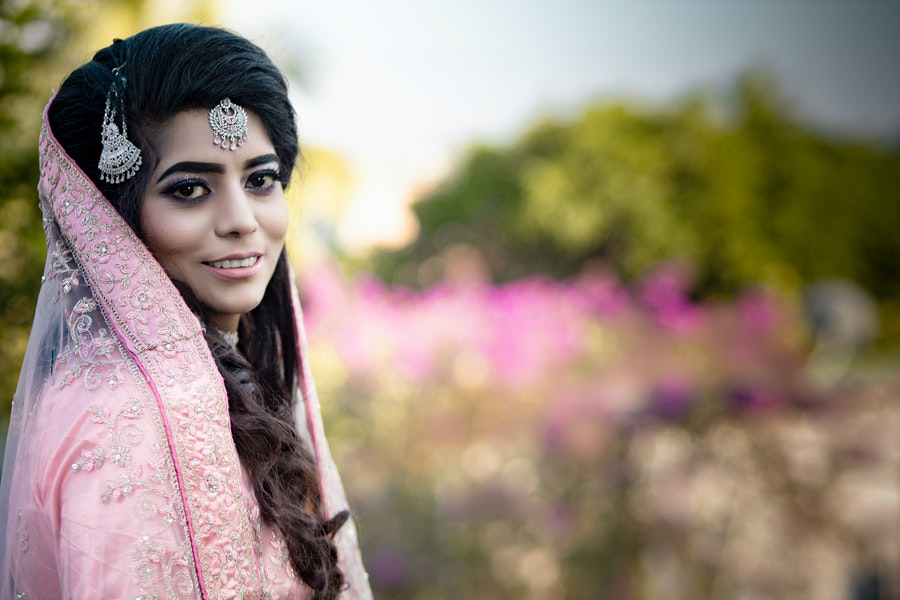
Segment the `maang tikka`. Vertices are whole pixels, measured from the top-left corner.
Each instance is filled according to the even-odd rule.
[[[101,140],[102,148],[98,165],[100,172],[100,179],[112,183],[120,183],[134,176],[142,164],[141,150],[128,139],[125,114],[124,95],[126,80],[120,71],[124,64],[111,70],[114,78],[106,97],[104,115],[101,131]],[[117,113],[120,114],[122,127],[120,132],[115,120]]]
[[[209,111],[209,122],[214,134],[213,143],[224,149],[229,149],[234,151],[245,143],[247,139],[247,130],[248,118],[244,108],[232,102],[229,98],[225,98]]]

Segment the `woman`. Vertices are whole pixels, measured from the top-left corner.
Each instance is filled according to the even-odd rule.
[[[39,187],[48,244],[47,266],[14,404],[0,491],[0,513],[6,516],[0,598],[366,598],[371,597],[339,478],[328,451],[306,358],[300,313],[284,248],[288,217],[284,195],[298,152],[296,127],[283,76],[257,46],[224,30],[182,24],[154,28],[114,43],[69,76],[46,109],[40,143],[41,179]]]

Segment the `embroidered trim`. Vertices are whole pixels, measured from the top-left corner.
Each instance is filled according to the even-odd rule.
[[[64,359],[72,371],[67,384],[84,375],[86,387],[103,383],[95,375],[111,356],[102,352],[99,358],[85,352],[89,346],[106,350],[106,344],[117,345],[120,339],[107,333],[115,330],[134,358],[139,380],[151,382],[152,395],[159,407],[160,427],[169,448],[173,479],[180,492],[182,511],[202,595],[210,599],[248,596],[258,585],[253,576],[252,533],[244,504],[239,499],[238,461],[231,437],[224,387],[203,339],[199,323],[189,311],[158,263],[79,169],[62,153],[45,124],[41,132],[42,197],[54,199],[50,210],[58,218],[59,230],[72,254],[71,261],[83,267],[80,275],[102,308],[100,314],[109,327],[95,339],[71,341]],[[140,486],[135,474],[123,474],[109,482],[104,498],[108,503],[130,497]],[[71,325],[76,331],[90,331],[93,324],[92,307],[88,301],[70,315]],[[110,458],[106,450],[100,463],[94,447],[79,467],[101,468]],[[210,498],[210,482],[215,482],[221,492]],[[198,407],[208,415],[204,421],[195,417]]]

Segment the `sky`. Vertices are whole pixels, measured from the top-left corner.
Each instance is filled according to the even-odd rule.
[[[332,149],[344,156],[359,179],[352,204],[341,224],[340,235],[345,248],[362,250],[376,243],[400,243],[412,233],[408,205],[418,190],[449,172],[464,149],[474,143],[505,144],[544,115],[568,116],[593,101],[615,98],[662,104],[699,88],[725,93],[741,72],[760,68],[776,76],[792,109],[804,120],[830,131],[883,139],[900,139],[900,34],[900,2],[865,0],[459,0],[405,0],[312,2],[308,0],[224,0],[223,24],[259,43],[292,78],[302,144]]]

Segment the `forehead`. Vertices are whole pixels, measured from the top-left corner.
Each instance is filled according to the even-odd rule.
[[[154,131],[151,137],[159,158],[158,170],[179,161],[194,161],[243,164],[247,159],[274,152],[274,148],[260,119],[253,113],[248,110],[247,141],[232,152],[213,143],[214,134],[209,122],[209,111],[198,109],[179,112]]]

